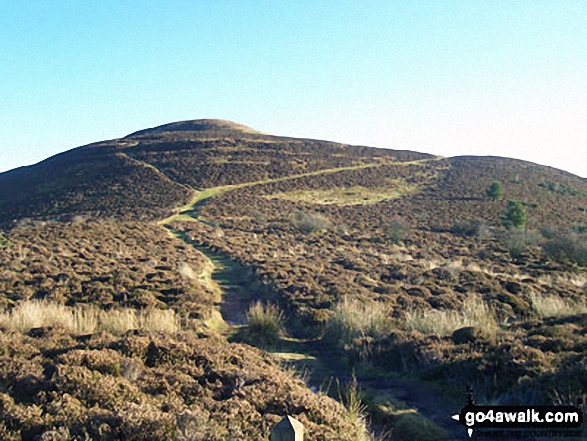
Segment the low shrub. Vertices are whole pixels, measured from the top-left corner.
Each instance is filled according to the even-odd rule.
[[[387,222],[383,227],[383,233],[386,240],[394,244],[399,244],[403,242],[410,230],[410,226],[406,220],[400,217],[394,217]]]
[[[255,210],[251,212],[251,216],[258,225],[264,226],[268,223],[268,219],[267,215],[259,211]]]
[[[303,234],[309,234],[327,229],[331,227],[331,222],[327,218],[320,214],[316,213],[310,213],[301,211],[297,211],[292,217],[291,221],[294,226],[300,230]]]
[[[580,265],[587,265],[587,236],[572,231],[570,232],[557,232],[552,235],[549,241],[545,242],[542,246],[543,253],[548,258],[558,262],[571,262]]]
[[[555,227],[549,225],[545,225],[541,227],[540,226],[539,232],[543,238],[548,239],[552,239],[558,235],[558,229]]]
[[[489,228],[486,222],[482,220],[471,220],[465,221],[456,222],[451,229],[451,233],[459,236],[466,237],[488,237],[490,234]]]
[[[540,239],[540,235],[534,231],[529,231],[516,228],[517,229],[511,229],[507,231],[501,236],[502,242],[507,249],[511,257],[516,258],[516,259],[522,256],[528,249],[530,247],[539,245]]]

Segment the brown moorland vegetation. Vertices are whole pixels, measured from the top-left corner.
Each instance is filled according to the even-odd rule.
[[[5,343],[1,406],[12,417],[0,430],[7,439],[33,439],[45,431],[70,431],[63,439],[104,431],[107,437],[136,432],[136,439],[147,439],[146,431],[160,431],[162,439],[189,439],[183,427],[210,417],[209,433],[197,434],[204,439],[266,436],[269,425],[285,412],[299,417],[319,439],[360,439],[362,433],[338,404],[289,377],[267,353],[225,340],[219,313],[222,294],[237,281],[213,279],[218,267],[194,248],[236,264],[254,280],[238,289],[270,306],[287,334],[274,330],[270,347],[290,344],[336,362],[336,375],[346,379],[354,369],[360,382],[375,374],[384,385],[407,375],[425,385],[432,383],[449,398],[460,399],[467,383],[472,383],[480,401],[499,403],[575,403],[587,381],[584,367],[587,355],[587,226],[587,181],[567,173],[518,160],[487,157],[438,158],[423,154],[270,136],[233,123],[207,120],[170,124],[68,152],[31,167],[0,174],[0,223],[6,226],[0,237],[0,301],[8,317],[26,302],[44,301],[72,308],[90,306],[105,311],[175,311],[182,331],[95,332],[84,337],[61,324],[18,332],[6,325],[0,334]],[[428,439],[426,434],[401,427],[397,415],[383,416],[376,397],[367,408],[374,423],[391,430],[395,439]],[[503,217],[509,201],[519,201],[526,218],[523,228],[506,228]],[[503,199],[487,196],[487,189],[494,180],[503,188]],[[100,380],[117,390],[107,397],[92,389]],[[269,410],[277,390],[290,394]],[[87,396],[70,385],[88,381]],[[227,421],[233,411],[234,429]],[[185,392],[197,386],[197,395]]]

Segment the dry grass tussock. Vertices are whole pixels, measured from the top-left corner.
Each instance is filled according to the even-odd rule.
[[[382,338],[390,333],[392,326],[388,309],[384,304],[373,301],[365,302],[344,297],[344,299],[335,306],[333,311],[334,313],[328,324],[327,335],[341,343],[346,344],[350,344],[355,338],[368,336],[375,338]]]
[[[587,277],[577,274],[561,274],[555,275],[549,274],[545,274],[538,277],[538,281],[543,285],[552,286],[562,283],[570,283],[575,286],[579,288],[587,288]]]
[[[344,404],[347,411],[346,416],[347,421],[354,427],[356,428],[357,434],[356,441],[373,441],[374,438],[367,428],[367,407],[363,402],[361,394],[356,377],[353,375],[352,379],[343,392],[339,384],[339,401]]]
[[[285,334],[284,327],[284,317],[283,313],[278,306],[271,304],[264,304],[260,302],[255,302],[249,309],[246,314],[247,325],[246,334],[247,341],[255,342],[263,346],[270,347],[276,345]]]
[[[580,314],[587,313],[587,303],[583,300],[576,300],[564,299],[555,295],[544,295],[536,293],[531,293],[530,298],[532,306],[541,318],[550,317],[561,317]]]
[[[435,309],[425,310],[416,310],[408,311],[405,316],[405,326],[410,330],[416,330],[425,334],[432,334],[440,336],[447,336],[452,334],[456,330],[468,326],[473,326],[482,328],[491,332],[497,329],[498,325],[494,313],[488,305],[479,297],[475,296],[471,296],[464,301],[460,309],[456,310],[439,310]]]
[[[0,313],[0,325],[20,331],[25,332],[33,328],[57,325],[61,325],[78,334],[88,334],[103,331],[116,335],[120,335],[131,329],[138,329],[155,332],[176,332],[181,331],[180,318],[173,310],[163,310],[155,309],[145,310],[125,309],[105,311],[93,306],[80,305],[72,307],[50,302],[35,300],[21,302],[11,310]]]

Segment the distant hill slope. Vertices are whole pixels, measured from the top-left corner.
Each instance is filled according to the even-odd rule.
[[[79,215],[130,220],[153,220],[165,217],[175,208],[188,202],[198,189],[251,182],[269,181],[291,176],[302,176],[319,171],[353,167],[370,166],[323,177],[309,176],[288,184],[286,188],[349,187],[356,185],[367,187],[394,187],[399,179],[418,192],[410,191],[392,203],[392,208],[406,216],[434,219],[434,224],[445,225],[457,219],[481,218],[499,220],[499,211],[483,197],[486,188],[494,178],[504,184],[506,198],[522,200],[543,222],[558,223],[582,222],[587,208],[587,181],[562,171],[517,160],[493,157],[459,157],[441,160],[428,154],[341,144],[334,142],[273,136],[261,133],[243,125],[221,120],[203,120],[177,122],[136,132],[124,138],[83,146],[55,156],[33,166],[20,168],[0,174],[0,224],[7,225],[22,218],[67,219]],[[406,168],[396,164],[438,159]],[[385,205],[369,209],[387,213]],[[379,164],[384,167],[370,167]]]
[[[0,174],[0,224],[6,225],[23,218],[61,219],[79,215],[138,220],[150,220],[162,218],[174,208],[187,202],[194,193],[194,189],[273,178],[336,167],[357,165],[382,161],[408,161],[430,157],[430,155],[406,151],[396,151],[345,145],[332,142],[278,137],[262,134],[240,124],[217,120],[197,120],[179,122],[137,132],[122,139],[107,141],[80,147],[55,156],[33,166],[24,167]]]
[[[86,214],[94,216],[140,219],[153,219],[164,215],[171,206],[190,199],[191,192],[188,188],[163,176],[155,170],[140,163],[125,155],[115,143],[103,143],[78,148],[53,157],[33,166],[24,167],[0,174],[0,223],[6,224],[22,218],[59,218]]]

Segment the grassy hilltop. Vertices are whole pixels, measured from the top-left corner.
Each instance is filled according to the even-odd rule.
[[[490,157],[441,158],[426,154],[268,135],[229,121],[199,120],[174,123],[71,150],[34,165],[0,173],[0,333],[0,439],[22,439],[267,439],[269,428],[286,413],[303,421],[309,440],[452,439],[467,433],[448,418],[462,407],[466,385],[472,384],[478,402],[509,404],[575,403],[587,381],[587,180],[559,170],[513,159]],[[500,192],[487,191],[494,181]]]

